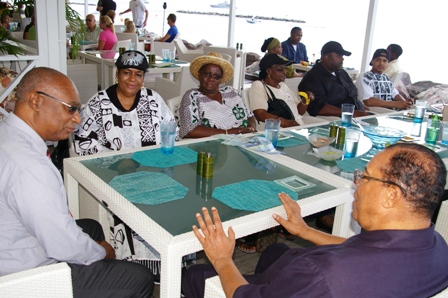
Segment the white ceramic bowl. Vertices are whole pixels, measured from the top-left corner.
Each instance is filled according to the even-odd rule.
[[[312,134],[307,137],[308,140],[313,146],[318,148],[330,145],[331,144],[335,141],[336,138],[332,137],[325,136],[318,134]]]
[[[313,148],[314,153],[320,158],[325,160],[328,161],[333,161],[341,158],[345,153],[345,152],[346,151],[337,149],[331,146],[326,146],[318,148]]]

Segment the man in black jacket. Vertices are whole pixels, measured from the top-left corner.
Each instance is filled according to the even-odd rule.
[[[315,116],[341,116],[341,105],[345,103],[355,104],[355,108],[354,117],[369,115],[365,111],[363,103],[358,100],[358,96],[357,89],[350,77],[342,67],[344,59],[343,56],[350,56],[351,52],[344,50],[340,43],[334,41],[330,41],[323,46],[321,52],[321,59],[317,61],[311,70],[307,72],[299,85],[299,90],[306,91],[312,91],[316,98],[310,104],[307,110],[310,115]]]

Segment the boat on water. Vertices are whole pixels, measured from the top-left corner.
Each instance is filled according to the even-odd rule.
[[[259,23],[261,22],[260,20],[253,17],[249,19],[246,19],[247,22],[253,24]]]
[[[226,1],[221,3],[215,4],[214,4],[209,5],[213,8],[229,8],[230,6],[230,4]]]

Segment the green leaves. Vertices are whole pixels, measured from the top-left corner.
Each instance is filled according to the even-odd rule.
[[[21,46],[17,44],[17,40],[13,38],[10,36],[10,32],[6,29],[2,27],[0,27],[0,54],[3,55],[14,55],[16,56],[21,55],[25,52],[24,51]]]

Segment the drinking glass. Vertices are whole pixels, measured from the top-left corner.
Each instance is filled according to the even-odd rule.
[[[423,120],[426,110],[428,101],[426,100],[416,100],[415,105],[414,103],[415,108],[414,115],[414,122],[417,123],[421,123]]]
[[[278,140],[278,135],[280,127],[280,122],[282,122],[278,119],[266,119],[265,122],[265,137],[269,139],[272,143],[273,147],[276,148]]]
[[[175,51],[171,51],[173,52],[170,52],[170,62],[175,62],[175,53],[176,55]]]
[[[135,43],[131,41],[130,43],[129,41],[129,50],[134,50]]]
[[[442,124],[442,139],[441,143],[445,145],[448,145],[448,121],[443,121]]]
[[[176,134],[177,123],[173,121],[162,121],[160,126],[161,140],[161,149],[162,153],[167,154],[172,154],[174,150],[174,145]]]
[[[430,118],[427,122],[427,128],[426,132],[425,141],[426,143],[431,145],[435,145],[438,139],[439,130],[440,130],[441,121],[438,119],[434,119]]]
[[[351,126],[352,122],[353,115],[355,107],[355,105],[351,104],[342,104],[341,107],[341,112],[342,126],[349,127]]]
[[[344,149],[346,152],[344,156],[346,158],[351,158],[356,156],[359,140],[361,135],[361,131],[357,129],[351,128],[347,128],[346,131],[346,136]]]
[[[170,51],[167,49],[162,49],[162,61],[165,62],[169,62],[170,58]]]

